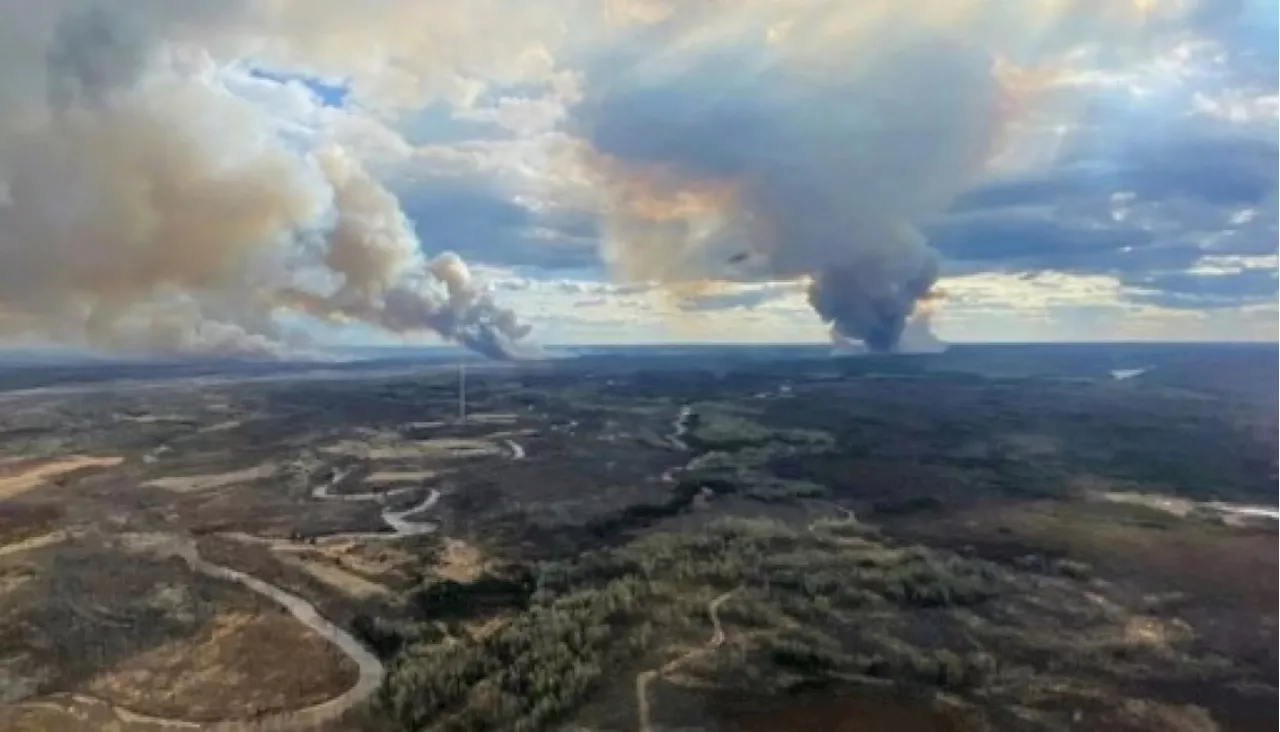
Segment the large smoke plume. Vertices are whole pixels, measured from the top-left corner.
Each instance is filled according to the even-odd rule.
[[[465,263],[450,253],[428,261],[393,195],[341,148],[313,150],[285,143],[263,112],[208,79],[215,50],[254,41],[245,28],[270,28],[284,16],[314,9],[307,29],[326,32],[336,3],[158,0],[116,3],[88,0],[0,0],[0,249],[0,337],[24,335],[102,349],[274,356],[306,352],[305,338],[284,324],[294,315],[339,322],[359,321],[399,333],[429,331],[493,357],[519,356],[528,329],[473,283]],[[264,52],[298,51],[283,37],[253,47]]]
[[[607,71],[587,78],[584,100],[575,113],[578,131],[587,143],[583,158],[603,193],[607,224],[604,258],[626,279],[667,282],[802,279],[809,281],[809,302],[839,340],[859,341],[871,350],[893,350],[939,276],[939,258],[918,229],[939,214],[980,175],[1015,122],[1026,113],[1033,83],[1052,79],[1042,69],[1081,42],[1114,43],[1133,35],[1148,18],[1144,4],[1090,1],[1041,3],[994,0],[927,0],[921,3],[841,2],[745,2],[680,5],[598,65]],[[913,328],[927,331],[926,315]]]

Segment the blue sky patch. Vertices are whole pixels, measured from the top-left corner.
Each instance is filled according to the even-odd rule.
[[[294,82],[300,83],[313,93],[323,106],[327,107],[340,108],[346,105],[350,92],[350,85],[345,81],[339,83],[309,75],[260,67],[254,67],[250,69],[250,76],[283,84]]]

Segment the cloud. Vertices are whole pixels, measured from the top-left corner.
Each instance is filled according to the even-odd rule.
[[[1234,272],[1166,272],[1132,280],[1130,286],[1132,299],[1165,307],[1198,309],[1228,307],[1257,303],[1274,303],[1280,290],[1275,265],[1269,267],[1241,269]]]
[[[392,180],[390,184],[400,197],[406,214],[414,223],[420,238],[434,248],[456,251],[469,260],[482,264],[531,267],[550,271],[596,267],[598,261],[596,251],[596,224],[594,218],[569,210],[540,211],[522,201],[517,189],[503,190],[501,184],[476,170],[457,176],[420,176],[412,180]]]
[[[110,349],[280,355],[296,349],[277,316],[288,312],[337,323],[360,321],[398,333],[428,331],[497,358],[516,354],[528,328],[472,281],[467,266],[453,253],[425,256],[396,199],[359,159],[331,144],[317,144],[306,124],[291,129],[275,112],[233,93],[209,58],[228,44],[241,48],[293,5],[165,3],[142,2],[118,9],[94,2],[66,0],[28,10],[13,2],[0,4],[0,184],[0,321],[13,330]],[[291,108],[327,120],[336,101],[315,88],[319,74],[298,73],[282,79]],[[318,51],[314,28],[299,28],[300,34],[275,39]],[[252,72],[240,81],[262,91]]]
[[[1133,299],[1183,308],[1254,302],[1258,297],[1257,283],[1274,281],[1275,262],[1253,264],[1255,271],[1236,279],[1206,280],[1188,271],[1205,257],[1275,254],[1277,235],[1277,167],[1280,161],[1274,133],[1266,139],[1254,135],[1255,122],[1218,121],[1207,131],[1203,120],[1185,121],[1152,130],[1145,140],[1135,131],[1117,132],[1116,125],[1088,131],[1069,154],[1047,169],[990,180],[966,192],[930,229],[932,243],[944,254],[946,271],[992,270],[1031,273],[1049,271],[1113,275],[1130,286]],[[1197,296],[1199,287],[1215,289]]]
[[[1107,122],[1081,95],[1106,85],[1139,90],[1142,77],[1127,64],[1146,47],[1167,48],[1182,72],[1193,59],[1180,43],[1186,32],[1210,21],[1202,14],[1181,15],[1162,6],[1126,18],[1124,6],[1083,2],[1046,7],[952,0],[899,10],[824,3],[745,4],[712,12],[701,6],[672,12],[603,53],[584,77],[584,99],[573,111],[573,128],[588,144],[584,159],[604,195],[606,260],[621,277],[679,283],[704,279],[777,279],[809,277],[812,307],[842,335],[878,349],[892,348],[920,300],[928,296],[940,269],[937,254],[917,229],[931,225],[938,249],[965,264],[1034,271],[1057,266],[1107,271],[1106,253],[1130,254],[1150,243],[1168,261],[1179,249],[1148,226],[1100,226],[1092,219],[1110,214],[1112,192],[1145,202],[1198,194],[1209,203],[1258,204],[1275,188],[1274,157],[1262,143],[1215,140],[1197,147],[1179,136],[1181,156],[1170,159],[1161,145],[1133,146],[1114,156],[1115,140],[1092,129]],[[1073,122],[1082,129],[1049,171],[972,190],[1006,139],[1023,134],[1077,106]],[[1043,215],[1012,212],[946,220],[947,210],[963,213],[996,206],[1050,207]],[[1090,202],[1093,212],[1062,211]]]
[[[1256,205],[1266,201],[1276,189],[1280,151],[1274,138],[1264,140],[1218,134],[1213,136],[1191,133],[1169,136],[1156,142],[1133,141],[1106,151],[1077,151],[1052,169],[1011,179],[988,181],[959,196],[950,210],[960,212],[998,206],[1062,204],[1083,197],[1121,193],[1138,200],[1169,200],[1185,196],[1218,205]]]
[[[804,295],[805,286],[802,282],[776,282],[751,285],[721,285],[713,291],[692,294],[682,299],[681,306],[689,310],[709,311],[739,309],[755,309],[772,301]]]
[[[596,280],[539,280],[524,280],[517,290],[507,291],[504,298],[519,308],[550,342],[594,344],[635,342],[643,343],[671,341],[712,343],[773,342],[811,342],[825,338],[826,329],[812,317],[802,292],[791,289],[790,296],[779,295],[758,306],[735,304],[727,300],[705,302],[706,308],[685,309],[689,301],[673,301],[669,293],[657,285],[622,284]],[[500,289],[503,282],[500,278],[495,283]]]
[[[971,265],[980,269],[1001,269],[1015,271],[1093,269],[1100,255],[1113,255],[1147,246],[1153,240],[1149,233],[1137,228],[1101,228],[1084,225],[1074,226],[1057,218],[1052,211],[1043,209],[1011,208],[951,217],[929,229],[930,241],[952,262]]]
[[[320,0],[138,0],[123,5],[102,0],[0,1],[0,338],[38,330],[47,338],[134,350],[296,352],[354,317],[395,329],[426,327],[491,348],[480,326],[525,330],[499,299],[554,333],[573,323],[603,334],[611,317],[638,340],[647,326],[675,337],[819,333],[830,320],[844,334],[890,348],[935,284],[950,292],[958,282],[994,288],[980,306],[953,293],[932,322],[966,338],[1006,322],[1082,338],[1092,312],[1140,323],[1258,328],[1275,297],[1277,124],[1276,17],[1274,0],[1025,3],[1012,0],[929,0],[908,9],[825,0],[743,0],[731,4],[658,0],[478,0],[474,3]],[[1028,285],[1070,290],[1059,305],[1036,309]],[[338,257],[344,225],[360,257]],[[472,266],[436,256],[451,249]]]

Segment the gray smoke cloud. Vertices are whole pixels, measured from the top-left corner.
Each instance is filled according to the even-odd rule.
[[[587,74],[583,101],[573,113],[586,167],[601,193],[607,233],[602,254],[622,279],[673,283],[797,279],[809,281],[809,302],[837,339],[861,342],[872,351],[894,350],[939,276],[939,256],[919,230],[977,180],[1027,105],[1044,71],[1083,43],[1117,43],[1137,36],[1153,17],[1147,6],[1094,2],[1027,3],[992,0],[928,0],[923,3],[745,2],[733,5],[674,10],[597,62],[599,73]]]
[[[325,297],[297,288],[288,291],[286,300],[310,315],[332,321],[359,320],[399,334],[428,329],[484,355],[499,359],[536,357],[539,351],[523,341],[530,333],[529,326],[521,324],[513,311],[498,306],[489,294],[476,287],[466,263],[456,254],[448,251],[428,261],[421,261],[416,241],[395,197],[383,188],[356,161],[338,149],[320,152],[319,162],[332,191],[336,218],[321,247],[324,267],[341,276],[341,287]]]
[[[335,322],[358,321],[399,333],[433,332],[495,359],[534,354],[524,342],[530,330],[474,282],[464,262],[448,253],[427,260],[395,197],[342,149],[304,150],[283,141],[264,112],[203,78],[200,59],[225,48],[262,47],[262,36],[305,8],[294,2],[143,0],[123,4],[89,0],[0,1],[0,261],[0,337],[22,335],[109,350],[279,356],[307,353],[306,338],[285,324],[294,315]],[[327,30],[341,18],[337,3],[316,3],[306,35],[272,37],[276,53],[344,59],[349,49],[330,38]]]

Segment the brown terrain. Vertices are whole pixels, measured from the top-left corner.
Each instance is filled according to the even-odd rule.
[[[299,373],[250,378],[150,374],[147,381],[118,382],[128,365],[0,374],[0,730],[303,729],[356,730],[817,730],[873,732],[1096,729],[1129,732],[1213,732],[1275,729],[1277,566],[1274,353],[1215,351],[1211,376],[1199,351],[988,348],[920,359],[775,360],[712,355],[632,360],[604,357],[517,366],[477,366],[468,377],[472,415],[458,420],[454,375],[446,368],[366,365],[320,376]],[[1120,382],[1107,374],[1127,357],[1150,370]],[[5,389],[5,377],[28,386],[59,378],[46,390]]]

